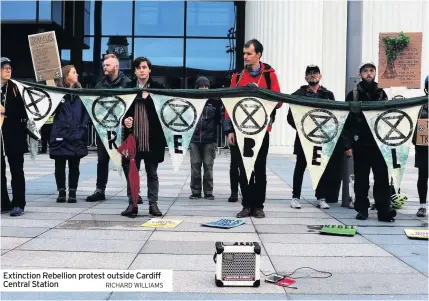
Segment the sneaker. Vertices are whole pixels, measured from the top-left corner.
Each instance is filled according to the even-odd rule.
[[[297,209],[301,209],[301,204],[300,206],[299,199],[297,198],[293,198],[290,204],[291,207]]]
[[[105,195],[104,191],[97,189],[94,193],[86,198],[87,203],[88,202],[92,202],[103,201],[105,200]]]
[[[242,218],[251,216],[252,210],[250,208],[244,207],[243,207],[242,211],[237,214],[236,217],[238,218]]]
[[[256,208],[254,212],[253,211],[253,216],[256,218],[265,218],[265,214],[262,208]]]
[[[24,210],[19,207],[14,207],[12,211],[10,212],[10,216],[20,216],[24,214]]]
[[[416,216],[419,217],[425,217],[426,215],[427,207],[426,209],[427,205],[425,204],[420,204],[420,207],[417,212]]]
[[[211,194],[205,194],[204,197],[205,199],[209,200],[213,200],[216,198]]]
[[[325,199],[319,199],[317,202],[317,207],[323,209],[328,209],[330,208],[328,204],[327,204]]]
[[[201,194],[191,194],[189,198],[190,199],[200,199],[202,197]]]

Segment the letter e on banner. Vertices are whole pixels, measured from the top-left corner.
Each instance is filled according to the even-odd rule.
[[[177,154],[183,154],[182,144],[183,140],[183,139],[182,135],[175,135],[173,136],[174,144],[174,152]]]
[[[321,164],[321,155],[322,147],[320,146],[314,146],[313,148],[312,165],[315,165],[320,166]]]

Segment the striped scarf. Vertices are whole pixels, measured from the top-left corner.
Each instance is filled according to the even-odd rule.
[[[137,99],[135,103],[134,120],[133,134],[136,140],[138,146],[136,151],[143,152],[147,152],[150,150],[149,141],[149,124],[147,112],[145,104],[145,99],[143,99],[143,91],[141,99]],[[137,88],[146,88],[150,86],[147,83],[144,87],[137,83]]]

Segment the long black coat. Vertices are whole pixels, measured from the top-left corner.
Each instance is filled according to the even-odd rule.
[[[23,154],[28,152],[27,133],[28,135],[27,125],[28,117],[24,106],[24,102],[17,86],[10,80],[2,87],[1,103],[5,108],[5,116],[2,128],[2,133],[4,141],[5,151],[6,155],[13,153],[16,154]]]
[[[156,161],[156,162],[160,163],[164,161],[164,156],[166,143],[164,133],[159,119],[152,99],[150,95],[145,99],[142,98],[142,92],[136,96],[136,98],[133,103],[125,115],[123,121],[130,116],[134,118],[135,104],[137,101],[141,101],[145,102],[145,106],[146,108],[149,121],[149,152],[143,152],[143,159],[147,158],[147,159]],[[163,89],[163,86],[149,79],[149,88]],[[129,129],[124,127],[124,141],[127,137],[127,136],[133,132],[133,128]],[[137,84],[137,80],[135,79],[128,84],[126,88],[136,88]],[[133,127],[138,125],[133,124]]]
[[[85,138],[86,128],[90,117],[81,100],[78,95],[71,95],[69,94],[64,96],[63,101],[59,105],[56,111],[53,123],[50,140],[50,157],[54,159],[58,157],[77,157],[81,158],[87,155],[88,151]]]

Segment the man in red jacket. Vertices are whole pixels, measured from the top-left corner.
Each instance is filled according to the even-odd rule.
[[[243,207],[242,211],[237,214],[237,218],[247,217],[252,215],[258,218],[262,218],[266,216],[263,210],[267,183],[266,178],[266,163],[269,146],[269,133],[275,117],[275,109],[271,116],[269,125],[255,163],[254,171],[248,184],[244,167],[236,142],[234,130],[230,118],[225,110],[225,116],[224,131],[227,136],[229,144],[231,145],[231,157],[238,152],[238,155],[234,156],[239,161],[240,177],[240,185],[243,198],[242,203]],[[269,89],[275,92],[280,92],[278,80],[274,70],[271,66],[260,61],[263,51],[263,46],[258,40],[252,39],[245,44],[243,53],[244,57],[245,69],[240,72],[233,75],[230,86],[234,87],[250,85],[255,85],[261,88]],[[276,109],[282,107],[282,102],[279,102]]]

